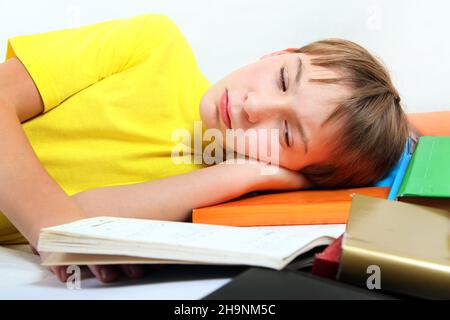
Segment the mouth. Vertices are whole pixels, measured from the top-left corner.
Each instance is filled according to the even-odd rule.
[[[232,129],[231,128],[230,107],[231,108],[228,95],[228,91],[226,88],[220,99],[219,110],[220,108],[220,115],[223,122],[228,129]]]

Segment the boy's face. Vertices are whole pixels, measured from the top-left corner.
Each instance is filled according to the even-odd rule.
[[[334,122],[323,126],[321,125],[335,109],[338,101],[350,94],[350,90],[340,85],[315,83],[308,80],[312,78],[334,78],[342,76],[338,71],[312,65],[310,61],[312,57],[301,53],[288,53],[284,51],[279,51],[263,57],[258,61],[238,69],[216,83],[205,93],[200,103],[200,112],[204,127],[219,129],[225,138],[226,129],[255,129],[260,140],[259,129],[278,129],[279,133],[274,141],[272,140],[266,145],[269,150],[273,142],[279,151],[279,165],[292,170],[298,170],[304,167],[327,159],[330,155],[328,143],[339,143],[339,122]],[[229,112],[221,111],[220,104],[223,93],[227,94]],[[232,148],[239,153],[249,155],[247,150],[243,151]]]

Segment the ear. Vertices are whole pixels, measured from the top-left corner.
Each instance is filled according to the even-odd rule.
[[[286,49],[278,51],[268,54],[265,55],[260,58],[260,60],[269,57],[284,54],[291,53],[299,48],[286,48]]]

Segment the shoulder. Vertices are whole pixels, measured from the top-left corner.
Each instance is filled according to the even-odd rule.
[[[162,14],[143,14],[138,16],[134,17],[135,21],[139,21],[140,26],[143,30],[142,31],[146,32],[150,32],[153,34],[163,33],[164,34],[171,34],[169,33],[181,35],[181,31],[173,20],[169,16]]]
[[[136,17],[140,21],[138,30],[136,30],[138,46],[142,46],[145,43],[152,44],[152,48],[164,48],[168,46],[172,49],[184,51],[192,49],[187,39],[184,34],[172,18],[166,15],[160,14],[144,14]]]

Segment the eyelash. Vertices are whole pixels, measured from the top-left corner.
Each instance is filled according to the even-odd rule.
[[[289,139],[289,135],[288,124],[287,120],[284,120],[284,133],[285,141],[287,146],[290,147]]]
[[[287,120],[284,120],[284,135],[286,144],[289,148],[290,145],[289,140],[289,135],[288,124]],[[280,76],[279,74],[280,80],[280,84],[281,82],[283,92],[285,92],[287,90],[284,76],[284,72],[285,68],[283,66],[280,70]]]
[[[285,92],[287,90],[284,76],[284,72],[285,68],[283,66],[280,70],[280,76],[279,74],[280,80],[282,87],[283,92]]]

